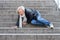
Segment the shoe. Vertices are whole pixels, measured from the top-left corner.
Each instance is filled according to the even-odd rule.
[[[50,27],[52,30],[54,27],[54,26],[51,22]]]

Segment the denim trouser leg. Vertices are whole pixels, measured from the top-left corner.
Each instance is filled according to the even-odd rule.
[[[50,22],[47,20],[41,17],[41,13],[40,15],[39,11],[37,11],[38,15],[37,16],[37,20],[35,22],[34,18],[31,22],[33,24],[38,24],[43,25],[50,26]]]
[[[36,25],[44,26],[43,25],[43,24],[38,21],[33,19],[31,22],[31,24]]]
[[[42,23],[47,26],[50,26],[50,22],[47,20],[43,18],[40,18],[38,15],[37,21],[41,22]]]

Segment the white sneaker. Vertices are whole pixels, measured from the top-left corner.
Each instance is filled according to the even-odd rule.
[[[54,26],[51,22],[50,27],[52,30],[54,27]]]

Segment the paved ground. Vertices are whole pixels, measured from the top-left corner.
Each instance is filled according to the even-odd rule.
[[[17,20],[17,15],[16,11],[17,7],[21,6],[22,5],[28,8],[36,9],[39,10],[43,18],[44,18],[50,21],[54,24],[55,27],[60,27],[60,13],[58,9],[57,11],[57,6],[54,1],[55,0],[27,0],[29,1],[23,0],[17,0],[19,1],[15,0],[0,0],[0,27],[10,27],[15,25]],[[32,27],[30,25],[27,27]]]
[[[57,6],[54,1],[55,0],[27,0],[29,1],[23,0],[17,0],[19,1],[15,0],[0,0],[0,25],[1,29],[0,27],[0,33],[22,33],[20,34],[29,33],[33,33],[38,34],[42,33],[40,34],[45,33],[43,34],[48,33],[60,33],[59,29],[60,31],[60,12],[57,8]],[[24,26],[21,30],[20,28],[18,29],[12,29],[7,27],[10,27],[15,26],[17,19],[17,15],[16,10],[18,6],[19,6],[22,5],[26,7],[35,9],[39,10],[43,18],[44,18],[50,21],[54,24],[55,28],[52,30],[45,27],[35,26],[28,24],[25,28]],[[5,30],[5,28],[6,28],[6,29]],[[27,28],[28,28],[28,29],[27,30]]]
[[[54,0],[0,0],[0,34],[6,34],[6,35],[3,36],[3,35],[0,35],[0,40],[60,40],[60,36],[59,35],[55,35],[55,34],[60,34],[60,12],[59,9],[57,8],[57,5],[55,4]],[[17,20],[17,13],[16,13],[16,10],[18,6],[21,6],[22,4],[24,6],[30,8],[36,9],[39,10],[43,18],[47,19],[48,20],[51,21],[54,24],[55,27],[54,29],[50,29],[46,27],[41,27],[41,26],[33,26],[33,25],[28,24],[27,26],[24,26],[23,28],[13,29],[13,28],[11,28],[11,27],[15,26]],[[7,34],[35,34],[35,35],[10,35],[9,36]],[[42,33],[43,35],[41,35]],[[49,34],[48,36],[47,34]],[[53,35],[51,35],[52,33]],[[44,34],[46,34],[44,35]],[[37,35],[36,34],[37,34]],[[39,35],[40,34],[40,35]]]

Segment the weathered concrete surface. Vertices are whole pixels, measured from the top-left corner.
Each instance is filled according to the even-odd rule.
[[[42,33],[40,34],[45,33],[43,34],[48,33],[60,33],[59,29],[60,31],[60,14],[59,10],[58,10],[56,5],[54,1],[55,0],[0,0],[0,27],[3,27],[1,28],[0,29],[0,33],[16,33],[25,34],[25,33],[29,34],[36,33],[34,34],[39,34]],[[16,11],[17,7],[21,6],[22,5],[26,7],[35,9],[39,10],[42,16],[43,17],[50,21],[54,24],[55,28],[52,30],[45,27],[35,26],[29,24],[21,29],[19,28],[20,29],[16,29],[6,28],[6,27],[10,27],[15,26],[17,19],[17,15]],[[27,29],[23,29],[25,28],[29,28]],[[6,29],[3,28],[5,27]],[[33,29],[29,29],[30,28],[31,28]],[[36,28],[34,29],[32,28]]]
[[[54,1],[55,0],[0,0],[0,26],[3,27],[10,27],[15,25],[17,20],[17,15],[16,11],[17,7],[21,6],[22,5],[28,8],[31,8],[39,10],[42,16],[43,17],[52,22],[52,24],[53,22],[55,27],[60,27],[60,14],[59,10],[55,10],[57,9],[57,7]],[[29,24],[28,27],[31,27]]]
[[[55,29],[44,28],[18,28],[16,29],[8,27],[10,28],[7,27],[5,28],[6,27],[2,28],[0,26],[0,34],[60,34],[60,29],[56,28],[58,29],[54,28]]]
[[[47,35],[49,36],[45,35],[44,36],[38,35],[40,36],[34,35],[0,35],[0,40],[60,40],[60,36],[54,35]]]
[[[54,1],[55,0],[0,0],[0,34],[8,34],[6,33],[11,34],[60,34],[60,14],[59,10],[58,10],[56,5]],[[15,26],[17,19],[17,15],[16,11],[17,7],[21,6],[19,5],[22,5],[26,7],[35,9],[39,10],[42,16],[43,17],[52,22],[53,23],[54,23],[55,28],[54,29],[50,29],[45,27],[35,26],[33,26],[29,24],[25,27],[21,28],[23,29],[19,28],[17,29],[13,29],[10,27]],[[54,35],[56,36],[52,35],[8,35],[10,36],[6,35],[2,36],[4,35],[0,35],[0,40],[60,40],[60,36]],[[57,10],[56,11],[56,9],[57,9]]]

